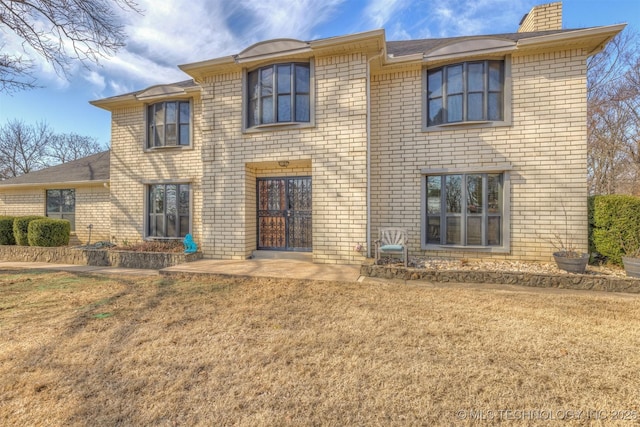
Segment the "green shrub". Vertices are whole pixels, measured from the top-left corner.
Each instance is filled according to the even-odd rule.
[[[70,222],[67,220],[45,218],[31,221],[28,226],[28,241],[30,246],[41,246],[46,247],[63,246],[68,245],[70,237]]]
[[[11,216],[0,216],[0,245],[14,245],[16,244],[14,236],[13,227],[13,223],[15,218]]]
[[[593,218],[593,241],[596,251],[607,257],[610,262],[620,265],[622,256],[638,248],[633,247],[640,239],[640,198],[626,195],[607,195],[594,197]]]
[[[29,246],[28,237],[28,226],[31,221],[38,219],[42,219],[47,217],[39,216],[23,216],[21,217],[15,217],[13,225],[13,230],[15,241],[18,245],[25,246]]]

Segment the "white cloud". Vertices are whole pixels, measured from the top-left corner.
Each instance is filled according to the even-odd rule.
[[[411,2],[407,0],[372,0],[365,9],[365,17],[373,24],[374,28],[384,28],[390,20],[401,10],[405,8],[411,4]]]

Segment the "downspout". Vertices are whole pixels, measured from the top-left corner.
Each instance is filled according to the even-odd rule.
[[[371,61],[380,57],[384,54],[384,50],[381,49],[379,53],[373,56],[367,60],[366,79],[366,107],[367,111],[366,122],[366,212],[366,232],[367,254],[367,258],[371,258],[371,176],[371,96],[371,74],[370,65]]]

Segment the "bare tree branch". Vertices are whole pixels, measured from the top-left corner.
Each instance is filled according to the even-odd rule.
[[[0,0],[0,32],[11,32],[23,41],[26,56],[30,53],[27,47],[33,50],[51,64],[58,74],[66,75],[70,63],[74,61],[98,63],[99,59],[112,55],[125,44],[125,35],[122,24],[117,20],[116,8],[128,11],[141,12],[134,0]],[[32,60],[26,60],[21,56],[3,54],[0,58],[0,90],[7,91],[25,89],[33,87],[34,81],[32,75]]]

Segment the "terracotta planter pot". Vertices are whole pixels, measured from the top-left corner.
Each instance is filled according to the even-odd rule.
[[[589,253],[580,254],[580,257],[564,256],[561,252],[557,252],[553,254],[557,265],[559,269],[572,273],[576,273],[581,274],[585,273],[587,264],[589,260]]]
[[[623,263],[627,276],[632,277],[640,278],[640,258],[632,257],[622,257]]]

